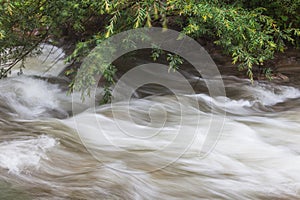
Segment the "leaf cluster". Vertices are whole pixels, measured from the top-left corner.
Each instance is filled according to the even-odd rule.
[[[221,46],[225,53],[232,56],[232,62],[238,64],[238,69],[245,70],[251,80],[254,80],[253,68],[257,66],[262,67],[266,61],[273,58],[275,52],[285,50],[287,45],[298,45],[300,33],[299,27],[300,23],[300,0],[267,0],[263,1],[255,0],[142,0],[135,1],[131,0],[58,0],[54,1],[40,0],[0,0],[0,78],[5,77],[11,68],[24,59],[43,42],[54,42],[66,35],[74,35],[76,45],[74,50],[67,60],[73,62],[82,62],[95,46],[101,45],[102,41],[114,34],[133,28],[157,26],[166,27],[172,23],[176,23],[182,32],[195,38],[202,37],[208,37],[214,40],[215,44]],[[113,77],[117,69],[108,63],[103,66],[92,65],[84,74],[79,75],[82,79],[82,84],[89,86],[95,83],[94,75],[101,73],[107,81],[105,98],[109,101],[109,87],[113,82]],[[172,70],[177,70],[183,61],[178,55],[167,54],[167,60]],[[71,89],[88,92],[88,87],[80,86],[75,87],[71,84]],[[156,60],[162,52],[154,47],[152,57]],[[270,76],[270,70],[263,69],[266,75]],[[127,45],[136,45],[128,41]]]

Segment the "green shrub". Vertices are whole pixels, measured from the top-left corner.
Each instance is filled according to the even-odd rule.
[[[35,49],[50,36],[55,40],[64,36],[73,36],[76,47],[67,60],[74,62],[81,62],[90,52],[96,46],[109,36],[132,28],[157,26],[166,27],[170,24],[169,19],[175,19],[171,22],[180,27],[182,32],[195,38],[202,37],[210,37],[218,45],[222,47],[225,53],[231,55],[233,63],[239,63],[239,69],[246,71],[250,79],[253,80],[253,66],[263,66],[265,61],[272,59],[276,51],[284,51],[287,43],[294,45],[299,39],[300,33],[299,29],[300,19],[299,15],[300,7],[300,0],[268,0],[264,1],[254,0],[147,0],[134,1],[130,0],[60,0],[54,1],[40,0],[36,1],[30,0],[3,0],[0,4],[0,63],[6,67],[1,69],[0,77],[4,77],[14,65],[17,62],[23,59]],[[108,85],[113,83],[112,78],[116,68],[108,68],[107,71],[93,69],[88,73],[105,73]],[[178,56],[171,54],[167,56],[171,68],[176,69],[182,62]],[[157,58],[161,52],[154,50],[152,57]],[[71,88],[81,90],[85,91],[85,88]],[[40,33],[38,35],[34,34],[37,29]],[[264,70],[270,76],[270,70]],[[96,80],[90,80],[91,84]],[[93,26],[88,24],[94,22]],[[95,20],[100,19],[101,23]]]

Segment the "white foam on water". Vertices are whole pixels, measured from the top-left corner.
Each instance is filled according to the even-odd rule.
[[[227,87],[236,90],[236,93],[240,93],[244,99],[250,100],[253,103],[259,103],[265,106],[272,106],[278,103],[284,102],[285,101],[289,99],[295,99],[300,97],[300,90],[297,88],[290,86],[280,85],[269,83],[264,83],[256,82],[255,81],[253,85],[248,81],[244,81],[243,79],[235,79],[237,82],[230,83],[225,86]],[[237,81],[237,80],[241,80],[242,81]]]
[[[261,84],[256,84],[253,86],[246,86],[246,88],[253,96],[256,100],[256,101],[260,102],[264,105],[272,106],[278,103],[284,102],[285,100],[290,99],[299,98],[300,96],[300,90],[296,88],[290,86],[276,85],[272,85],[260,83]]]
[[[32,118],[40,116],[44,114],[47,115],[47,111],[51,110],[60,109],[59,107],[58,94],[62,92],[57,85],[50,84],[45,81],[23,76],[13,78],[9,78],[0,80],[0,90],[1,92],[0,97],[1,101],[7,105],[10,109],[20,117],[25,118]]]
[[[21,139],[17,139],[10,141],[0,142],[0,167],[6,169],[11,173],[17,174],[26,171],[32,171],[38,169],[40,165],[39,164],[41,159],[47,159],[47,151],[54,147],[58,143],[54,138],[44,135],[35,138]]]

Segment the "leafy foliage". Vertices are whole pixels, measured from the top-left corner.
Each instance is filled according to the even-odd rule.
[[[263,65],[264,61],[273,58],[275,51],[284,51],[286,41],[293,43],[294,39],[292,33],[299,36],[299,30],[292,28],[288,28],[283,30],[279,27],[274,19],[268,16],[263,14],[265,8],[257,8],[250,10],[245,9],[241,7],[236,7],[232,5],[224,5],[220,7],[220,2],[214,3],[208,5],[206,0],[201,3],[184,3],[183,1],[178,5],[180,8],[180,14],[188,16],[188,22],[183,31],[187,34],[197,37],[207,35],[216,38],[215,43],[223,47],[226,53],[231,54],[233,58],[233,63],[240,62],[239,69],[243,70],[247,69],[247,73],[250,79],[253,80],[253,74],[252,70],[254,65]]]
[[[239,70],[245,70],[251,80],[254,78],[253,67],[258,66],[263,66],[266,60],[272,59],[275,51],[284,51],[287,44],[299,44],[300,29],[299,31],[300,19],[299,15],[300,9],[300,0],[267,0],[263,1],[255,0],[147,0],[134,1],[130,0],[58,0],[54,1],[40,0],[35,1],[31,0],[1,0],[0,5],[0,78],[6,76],[9,71],[17,62],[21,61],[43,42],[55,41],[64,36],[73,37],[76,46],[72,54],[68,57],[68,61],[81,62],[95,46],[99,45],[104,39],[112,35],[132,28],[157,26],[166,27],[172,23],[177,25],[182,32],[196,38],[201,37],[212,38],[216,44],[222,47],[225,53],[231,55],[233,63],[239,63]],[[105,98],[109,101],[109,85],[113,83],[113,78],[116,68],[109,65],[107,68],[91,69],[87,73],[91,78],[94,74],[102,73],[107,81]],[[176,70],[183,62],[180,57],[168,53],[167,58],[171,69]],[[152,54],[153,59],[158,59],[162,51],[154,47]],[[72,88],[73,90],[87,91],[85,87]],[[267,68],[263,70],[269,77],[271,72]],[[96,80],[85,80],[91,84]]]

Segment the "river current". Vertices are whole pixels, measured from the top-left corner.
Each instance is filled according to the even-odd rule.
[[[109,104],[94,107],[89,99],[82,103],[79,94],[71,96],[66,95],[66,83],[59,78],[52,77],[50,82],[47,78],[23,75],[0,80],[0,199],[131,199],[300,199],[300,94],[299,85],[283,85],[266,82],[256,82],[252,84],[247,80],[231,76],[223,76],[226,91],[225,104],[218,98],[214,98],[201,89],[205,84],[203,80],[192,75],[188,78],[190,82],[198,84],[198,92],[192,95],[188,94],[182,96],[183,105],[179,106],[177,100],[173,95],[154,85],[142,88],[139,94],[132,98],[129,105],[121,100],[115,103],[115,113]],[[204,157],[199,153],[204,140],[203,134],[211,120],[212,105],[214,110],[215,119],[221,127],[221,132],[214,147]],[[100,127],[105,132],[94,141],[90,141],[93,134],[98,133]],[[129,134],[124,134],[124,130],[116,125],[117,119]],[[180,126],[181,139],[175,140]],[[173,146],[165,150],[171,140]],[[190,143],[186,138],[194,138]],[[192,102],[197,101],[197,108]],[[128,118],[128,107],[130,112],[130,118]],[[153,155],[148,152],[158,152]],[[159,123],[163,117],[163,123]]]

